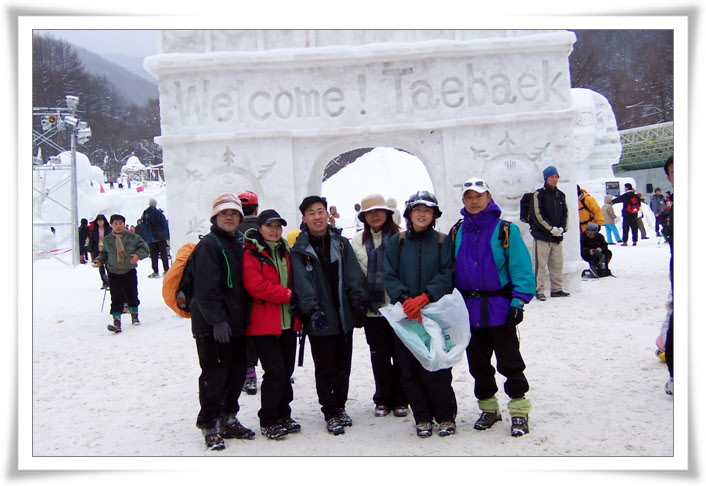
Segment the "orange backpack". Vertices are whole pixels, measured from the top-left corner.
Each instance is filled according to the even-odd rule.
[[[164,275],[162,292],[163,298],[168,307],[170,308],[178,315],[185,318],[190,318],[190,312],[181,309],[177,302],[177,295],[184,272],[190,257],[196,245],[195,243],[187,243],[177,250],[175,259],[170,267],[168,272]]]

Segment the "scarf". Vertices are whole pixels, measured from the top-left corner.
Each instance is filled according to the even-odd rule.
[[[270,250],[273,263],[278,272],[280,279],[280,283],[283,287],[288,288],[288,282],[289,278],[286,257],[281,249],[282,242],[271,242],[263,239],[263,241]],[[286,330],[291,328],[290,303],[289,302],[281,304],[281,311],[282,329]]]
[[[115,234],[116,241],[117,257],[117,268],[122,269],[125,267],[125,260],[128,256],[123,244],[122,239],[123,234]]]
[[[370,299],[368,305],[370,311],[377,312],[385,303],[385,291],[383,282],[384,268],[384,253],[386,245],[393,234],[389,228],[382,233],[382,241],[376,249],[374,246],[372,230],[366,240],[365,246],[368,258],[367,273],[367,282]]]

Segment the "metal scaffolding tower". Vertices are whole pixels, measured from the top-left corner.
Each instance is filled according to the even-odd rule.
[[[79,99],[75,96],[66,96],[67,108],[33,108],[33,116],[41,116],[42,133],[33,129],[33,153],[42,146],[48,146],[60,153],[66,150],[53,141],[54,137],[59,133],[69,134],[70,142],[71,164],[67,166],[61,164],[58,155],[50,156],[47,163],[39,156],[33,156],[33,170],[35,174],[56,171],[67,172],[64,176],[50,188],[37,185],[37,177],[33,177],[33,205],[49,203],[56,205],[62,209],[61,213],[65,216],[59,220],[40,223],[33,222],[33,229],[41,228],[70,226],[69,234],[56,243],[56,247],[61,248],[64,243],[70,243],[71,253],[71,262],[66,261],[64,253],[55,253],[53,248],[44,248],[38,243],[33,241],[34,256],[33,261],[48,255],[59,260],[64,264],[76,266],[79,262],[77,190],[76,143],[85,143],[91,137],[91,131],[86,122],[79,121],[76,117],[76,111]],[[58,190],[64,187],[68,182],[71,187],[71,193],[69,206],[58,200],[56,196]]]
[[[619,131],[622,147],[620,163],[613,166],[615,173],[634,170],[656,168],[662,167],[667,158],[673,154],[674,143],[673,121],[626,130]]]

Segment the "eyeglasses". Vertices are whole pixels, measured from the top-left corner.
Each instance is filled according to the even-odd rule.
[[[222,211],[224,212],[220,212],[219,215],[229,217],[234,217],[237,215],[239,215],[239,213],[235,211]]]
[[[487,190],[488,186],[486,182],[482,180],[477,180],[479,181],[471,182],[465,182],[463,185],[464,188],[469,188],[475,186],[485,187]]]

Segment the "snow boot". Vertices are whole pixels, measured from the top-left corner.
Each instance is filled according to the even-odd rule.
[[[406,417],[408,414],[408,410],[407,406],[396,406],[398,407],[394,407],[392,411],[394,416],[397,417]]]
[[[246,375],[246,379],[244,384],[242,390],[249,395],[255,395],[257,392],[257,382],[256,371],[254,367],[251,367],[247,369]]]
[[[347,414],[344,408],[341,408],[337,417],[340,423],[343,427],[351,427],[352,425],[352,421],[351,417]]]
[[[240,439],[254,439],[255,434],[252,430],[244,426],[236,418],[234,423],[230,425],[220,427],[220,436],[227,439],[233,438]]]
[[[670,377],[668,381],[665,384],[665,393],[673,396],[673,377]]]
[[[268,438],[268,439],[277,440],[283,439],[288,433],[287,429],[280,424],[276,423],[267,427],[261,427],[261,434]]]
[[[374,416],[377,417],[384,417],[388,415],[389,415],[390,411],[391,411],[389,407],[385,405],[378,405],[375,407]]]
[[[455,421],[445,421],[440,423],[439,424],[439,430],[438,432],[440,437],[444,437],[455,434],[456,426]]]
[[[432,433],[432,424],[429,422],[420,422],[416,424],[416,433],[418,437],[422,438],[426,438],[431,437]]]
[[[340,422],[338,417],[332,417],[326,420],[326,427],[328,432],[333,435],[340,435],[345,433],[344,427]]]
[[[282,427],[286,429],[287,433],[296,433],[301,431],[301,425],[292,419],[290,418],[286,418],[279,421]]]
[[[558,290],[560,291],[553,291],[550,293],[551,297],[567,297],[571,294],[562,290]]]
[[[131,313],[132,325],[134,325],[136,326],[141,324],[139,320],[138,313],[134,312],[136,313]]]
[[[204,437],[207,449],[212,451],[225,450],[225,443],[223,439],[220,435],[216,433],[217,434],[211,434]]]
[[[474,429],[479,430],[486,430],[490,428],[497,422],[503,420],[499,412],[482,412],[478,419],[474,425]]]
[[[536,297],[539,301],[546,301],[546,296],[542,293],[538,293],[537,292]]]
[[[116,334],[121,332],[121,319],[119,315],[117,316],[113,316],[113,323],[108,325],[107,328],[110,331],[116,333]]]
[[[511,436],[516,437],[525,435],[529,433],[528,418],[526,417],[512,417]]]

